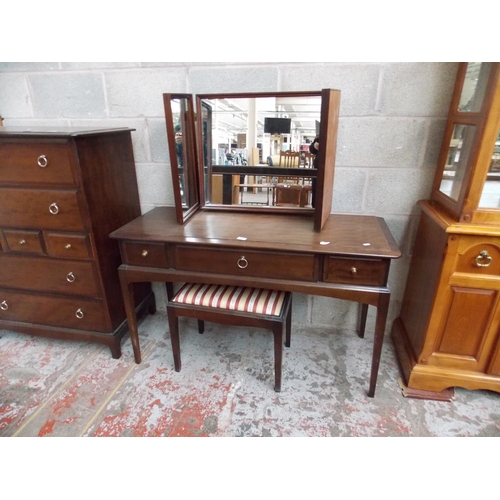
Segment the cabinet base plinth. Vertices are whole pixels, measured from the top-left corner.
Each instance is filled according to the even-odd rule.
[[[419,399],[430,399],[443,400],[443,392],[456,387],[472,390],[489,390],[500,393],[500,377],[477,372],[462,370],[452,367],[435,366],[418,363],[405,329],[401,319],[397,318],[394,323],[391,334],[399,364],[403,374],[405,390],[414,397],[418,395]],[[429,397],[423,396],[427,393]]]

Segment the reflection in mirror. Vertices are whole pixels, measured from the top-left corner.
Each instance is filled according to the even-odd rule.
[[[197,169],[194,151],[194,129],[192,96],[181,94],[164,94],[165,115],[174,193],[178,221],[182,223],[194,212],[199,204],[196,178]]]
[[[171,101],[173,125],[174,131],[176,156],[178,167],[178,173],[182,207],[185,209],[188,207],[184,167],[185,163],[185,159],[187,155],[185,142],[183,140],[183,132],[185,135],[185,120],[181,119],[185,116],[186,110],[186,104],[184,99],[172,99]]]
[[[471,125],[466,125],[456,124],[454,127],[446,161],[440,186],[440,191],[456,201],[458,201],[470,153],[475,131],[475,126]]]
[[[500,130],[499,130],[495,144],[486,180],[484,184],[479,204],[479,208],[500,208]]]
[[[479,112],[481,108],[492,63],[490,62],[470,62],[468,63],[459,103],[458,111],[463,112]]]
[[[314,204],[314,191],[316,174],[315,155],[318,151],[311,147],[319,136],[319,128],[321,113],[321,93],[286,94],[270,96],[200,96],[198,103],[202,118],[201,128],[202,140],[200,155],[203,160],[205,205],[227,205],[295,208],[303,210],[311,210]]]

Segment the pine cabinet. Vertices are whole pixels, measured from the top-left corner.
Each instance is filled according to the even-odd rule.
[[[393,324],[392,335],[408,389],[436,392],[452,387],[463,387],[469,389],[486,389],[500,392],[500,106],[500,63],[460,63],[430,200],[419,201],[421,213],[407,282],[400,315]]]

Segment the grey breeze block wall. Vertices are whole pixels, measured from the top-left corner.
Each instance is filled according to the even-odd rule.
[[[402,258],[392,262],[389,280],[392,298],[387,325],[387,332],[399,313],[407,275],[418,213],[415,202],[429,195],[457,69],[457,63],[132,63],[30,63],[0,62],[0,112],[6,126],[47,126],[56,125],[134,128],[133,142],[142,211],[146,212],[157,206],[174,204],[162,98],[164,92],[193,93],[312,90],[331,88],[342,90],[332,212],[377,215],[385,219],[402,252]],[[359,305],[339,300],[297,294],[294,298],[293,323],[327,327],[331,330],[355,331]],[[164,309],[166,298],[163,285],[155,282],[154,287],[159,309]],[[374,308],[369,308],[367,337],[374,328]]]

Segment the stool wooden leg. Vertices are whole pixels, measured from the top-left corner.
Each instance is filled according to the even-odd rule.
[[[198,330],[200,334],[203,334],[204,332],[204,321],[202,320],[197,320],[198,322]]]
[[[167,311],[169,326],[171,340],[175,371],[179,372],[181,369],[181,364],[180,343],[178,323],[178,318],[174,309],[167,307]]]
[[[275,368],[275,391],[280,393],[281,389],[282,367],[283,342],[283,334],[284,324],[278,323],[273,327],[274,341],[274,346]]]
[[[368,309],[368,304],[363,304],[363,302],[360,306],[358,318],[358,335],[360,338],[364,338],[366,324]]]

